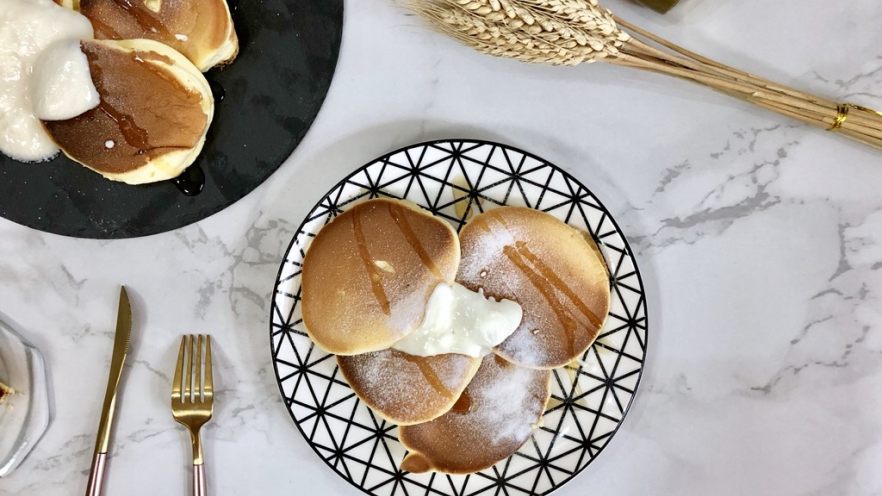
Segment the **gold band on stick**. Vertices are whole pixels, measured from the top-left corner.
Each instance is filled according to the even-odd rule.
[[[882,116],[882,112],[880,112],[870,108],[854,104],[846,103],[837,105],[837,115],[828,131],[836,131],[842,128],[842,127],[848,118],[849,112],[851,109],[869,112],[877,115]]]
[[[828,131],[838,131],[847,120],[849,111],[853,106],[849,104],[839,104],[837,107],[838,114],[835,118],[833,123],[829,129],[828,127]]]

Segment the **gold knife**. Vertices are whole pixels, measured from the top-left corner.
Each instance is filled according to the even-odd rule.
[[[86,496],[99,496],[102,490],[106,460],[109,449],[110,434],[113,423],[117,392],[123,368],[127,355],[131,336],[132,320],[130,303],[125,287],[121,287],[119,301],[118,314],[113,351],[108,380],[97,436],[92,465],[87,487]]]

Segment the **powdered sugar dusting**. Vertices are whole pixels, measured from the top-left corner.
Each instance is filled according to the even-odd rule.
[[[510,364],[500,365],[501,358],[492,356],[487,358],[495,363],[487,372],[488,376],[476,381],[466,389],[472,398],[473,408],[472,415],[467,415],[470,430],[485,433],[493,445],[514,444],[521,445],[529,436],[532,430],[532,425],[538,421],[544,408],[548,372],[528,369]]]
[[[472,290],[483,289],[489,295],[518,302],[525,311],[519,328],[495,350],[514,362],[530,367],[549,368],[562,365],[581,355],[594,339],[608,311],[609,301],[609,280],[603,261],[598,258],[582,233],[547,214],[524,208],[502,207],[487,212],[473,219],[460,233],[462,256],[457,281]]]
[[[473,472],[490,466],[514,453],[531,435],[533,427],[539,424],[549,395],[550,371],[523,368],[506,361],[502,358],[491,354],[483,359],[480,369],[451,411],[430,422],[400,428],[399,439],[413,452],[418,454],[413,459],[427,465],[432,469],[444,472],[463,473]],[[409,467],[416,467],[404,460]]]
[[[414,357],[401,352],[387,349],[382,351],[353,356],[338,356],[338,362],[345,377],[360,398],[386,418],[401,423],[411,423],[429,420],[444,412],[467,384],[474,372],[475,360],[466,356],[450,354],[431,357]]]

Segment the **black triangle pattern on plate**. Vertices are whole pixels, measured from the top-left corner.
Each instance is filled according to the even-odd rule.
[[[646,301],[638,268],[626,241],[609,213],[585,186],[557,167],[527,153],[503,145],[474,141],[439,141],[412,146],[390,154],[363,167],[332,189],[307,216],[291,243],[277,278],[271,312],[271,344],[274,369],[284,401],[297,426],[319,456],[344,479],[368,494],[380,496],[440,495],[445,496],[549,494],[581,471],[603,450],[628,412],[642,373],[647,343]],[[519,205],[546,211],[579,229],[589,232],[599,244],[611,275],[612,301],[609,317],[595,344],[577,361],[553,372],[552,393],[543,424],[516,454],[485,471],[469,475],[411,474],[398,469],[406,451],[397,439],[397,427],[381,419],[361,403],[338,372],[335,359],[314,346],[305,331],[299,309],[301,261],[317,231],[355,203],[379,196],[409,200],[460,229],[472,215],[500,205]]]

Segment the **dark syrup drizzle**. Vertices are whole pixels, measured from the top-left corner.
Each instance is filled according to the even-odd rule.
[[[212,79],[209,83],[210,88],[215,101],[215,103],[219,103],[223,101],[225,97],[225,90],[221,84],[213,80]]]
[[[205,185],[205,176],[201,166],[194,164],[189,167],[179,176],[172,180],[175,186],[186,196],[196,196],[202,191]]]
[[[194,164],[189,167],[179,176],[173,180],[174,185],[186,196],[196,196],[204,189],[205,183],[205,177],[204,172],[199,165]],[[225,90],[221,84],[215,81],[211,80],[209,84],[216,104],[222,102],[225,97]]]

